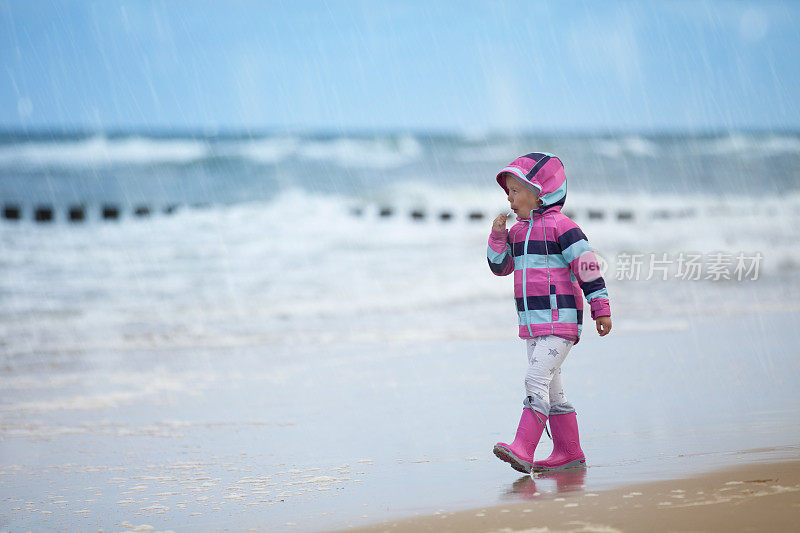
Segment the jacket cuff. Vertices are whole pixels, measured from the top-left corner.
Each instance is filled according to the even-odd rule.
[[[591,316],[594,321],[601,316],[611,316],[610,308],[610,304],[608,299],[602,298],[595,298],[590,301],[591,311]]]
[[[489,241],[490,245],[494,244],[495,246],[501,248],[503,251],[506,247],[508,235],[508,228],[503,230],[499,231],[492,230],[490,234]],[[500,249],[495,251],[501,251]]]

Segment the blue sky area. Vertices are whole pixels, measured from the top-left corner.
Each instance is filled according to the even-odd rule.
[[[0,1],[0,48],[2,55],[0,128],[166,129],[307,131],[436,130],[467,132],[800,129],[800,2],[688,2],[372,1],[282,2],[38,1]]]

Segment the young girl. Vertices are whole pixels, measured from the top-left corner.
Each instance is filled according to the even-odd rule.
[[[575,410],[567,400],[562,387],[561,366],[571,347],[579,342],[582,327],[583,297],[589,302],[592,318],[601,337],[611,331],[609,297],[594,253],[581,229],[561,211],[566,197],[566,179],[562,162],[552,154],[532,153],[517,159],[501,170],[496,179],[506,192],[511,207],[519,221],[506,231],[506,215],[501,214],[494,220],[486,255],[492,272],[500,277],[514,273],[514,291],[519,320],[519,336],[526,341],[529,366],[525,379],[526,396],[522,414],[513,444],[497,443],[492,452],[520,472],[540,471],[585,466],[585,457],[580,446]],[[546,460],[534,461],[534,452],[549,417],[554,447],[552,454]]]

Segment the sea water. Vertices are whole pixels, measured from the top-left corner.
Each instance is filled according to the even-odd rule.
[[[554,152],[564,160],[569,186],[565,211],[582,227],[594,249],[607,264],[606,278],[641,281],[679,275],[680,254],[698,254],[708,270],[681,284],[650,284],[694,299],[678,305],[701,311],[707,302],[694,296],[702,285],[717,295],[729,277],[780,276],[800,270],[800,238],[794,230],[800,217],[800,135],[787,133],[680,136],[575,136],[515,138],[414,135],[338,136],[334,135],[202,136],[119,134],[6,135],[0,139],[0,204],[20,207],[22,220],[0,220],[0,330],[4,355],[12,357],[83,349],[247,344],[308,334],[338,335],[342,328],[329,328],[330,318],[372,326],[377,332],[399,329],[394,314],[405,310],[415,323],[427,324],[426,313],[445,312],[454,305],[508,297],[511,285],[486,274],[485,244],[491,220],[508,205],[493,176],[513,157],[535,150]],[[33,210],[39,205],[53,208],[53,222],[33,222]],[[444,326],[454,338],[475,327],[455,319]],[[73,205],[85,206],[86,221],[69,222],[66,211]],[[118,206],[120,219],[103,220],[100,213],[103,205]],[[714,276],[709,263],[726,261],[725,276]],[[149,206],[151,215],[137,218],[134,207]],[[745,267],[736,272],[737,257]]]
[[[5,134],[0,142],[0,206],[19,206],[21,220],[0,219],[0,407],[3,513],[14,528],[148,525],[200,530],[219,525],[323,528],[457,506],[483,505],[558,489],[558,480],[516,485],[490,451],[494,441],[511,438],[521,404],[524,357],[517,335],[511,280],[490,275],[485,256],[490,221],[508,205],[493,176],[510,160],[534,150],[556,153],[565,163],[569,187],[565,210],[579,224],[604,263],[615,328],[609,337],[598,338],[589,319],[564,368],[565,389],[579,411],[591,467],[581,480],[561,480],[562,486],[600,488],[619,482],[663,477],[729,461],[762,447],[767,456],[797,453],[798,372],[793,325],[800,314],[800,136],[795,133],[741,133],[718,135],[572,135],[516,137],[418,134],[346,135],[169,135],[119,134]],[[700,256],[702,272],[681,276],[680,257]],[[86,220],[69,222],[66,212],[74,205],[85,206]],[[54,221],[35,222],[33,209],[52,207]],[[118,206],[119,219],[102,219],[103,205]],[[150,216],[136,216],[136,206],[149,206]],[[737,256],[750,267],[736,272]]]

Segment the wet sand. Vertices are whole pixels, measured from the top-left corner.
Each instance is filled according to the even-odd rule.
[[[443,509],[431,514],[349,530],[363,532],[410,532],[427,531],[551,533],[557,532],[676,531],[747,531],[770,532],[796,531],[800,525],[800,460],[771,463],[751,463],[734,466],[688,478],[636,484],[617,489],[595,492],[578,489],[571,493],[542,493],[537,490],[537,480],[525,475],[515,483],[518,493],[530,501],[451,512]],[[568,484],[581,474],[566,471],[544,475]]]
[[[501,326],[478,327],[450,339],[444,326],[453,322],[453,308],[441,320],[411,327],[411,317],[398,319],[407,329],[372,334],[363,328],[330,328],[340,336],[242,346],[171,349],[95,350],[5,357],[0,379],[0,531],[84,530],[267,531],[327,531],[447,511],[490,508],[498,504],[555,505],[576,497],[577,491],[596,493],[672,478],[690,478],[739,463],[772,463],[800,459],[799,359],[790,347],[800,345],[799,309],[772,308],[761,312],[739,312],[734,296],[749,306],[750,292],[726,290],[726,314],[651,320],[617,319],[614,334],[602,339],[588,333],[565,363],[564,385],[578,412],[582,443],[590,465],[581,475],[535,480],[535,489],[490,453],[494,442],[512,437],[519,416],[525,361],[522,344]],[[458,314],[480,323],[495,310],[491,301],[479,308],[467,303]],[[508,325],[506,300],[497,302],[497,321]],[[536,456],[547,457],[552,444],[544,438]],[[568,501],[587,507],[593,497]],[[737,480],[773,478],[769,472]],[[545,495],[533,504],[532,491]],[[781,478],[776,485],[793,486]]]

